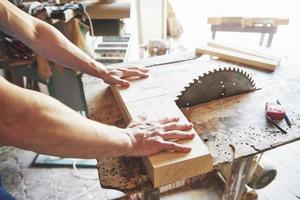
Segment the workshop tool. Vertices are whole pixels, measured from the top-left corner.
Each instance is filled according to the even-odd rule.
[[[159,80],[153,79],[142,80],[146,83],[133,86],[130,89],[124,90],[118,87],[112,87],[113,94],[114,94],[124,115],[125,121],[129,122],[142,112],[147,114],[148,118],[153,120],[157,118],[171,113],[183,119],[182,110],[177,109],[180,108],[187,107],[203,103],[212,100],[257,90],[255,86],[254,82],[246,72],[238,68],[211,68],[213,71],[207,73],[195,80],[183,91],[176,101],[177,107],[174,103],[174,97],[163,100],[161,99],[167,97],[168,92],[173,90],[164,90],[162,85],[157,83]],[[209,158],[204,150],[201,150],[203,146],[203,141],[199,141],[197,137],[194,137],[195,141],[190,144],[194,152],[198,151],[198,153],[192,153],[186,156],[178,158],[174,161],[169,158],[172,156],[176,156],[176,154],[169,155],[159,154],[150,157],[144,158],[144,164],[155,188],[156,187],[176,182],[195,175],[203,174],[203,169],[211,167],[204,163],[209,163]],[[186,165],[193,166],[192,169],[187,172],[181,170],[185,169]],[[151,97],[151,106],[149,106],[145,97]],[[145,106],[151,107],[151,109],[145,110]],[[158,109],[153,110],[154,106]],[[170,173],[165,174],[166,170]],[[133,95],[138,93],[141,95]],[[188,160],[188,165],[185,161]],[[162,107],[165,109],[160,109]],[[169,86],[170,84],[165,85]]]
[[[247,69],[259,80],[259,87],[264,88],[261,90],[212,101],[186,108],[182,108],[181,110],[189,121],[194,124],[194,128],[205,144],[208,148],[213,158],[213,166],[216,168],[221,165],[232,163],[236,166],[236,173],[232,174],[230,178],[234,180],[232,184],[227,183],[225,187],[228,187],[234,184],[233,191],[240,191],[239,185],[242,190],[246,182],[241,180],[250,173],[246,168],[249,160],[253,159],[252,155],[258,154],[292,142],[300,140],[300,128],[296,125],[291,127],[288,134],[284,135],[267,127],[265,121],[265,114],[260,112],[266,108],[264,103],[266,98],[276,99],[279,93],[290,97],[285,100],[291,110],[296,110],[299,106],[299,95],[300,88],[297,82],[300,68],[296,65],[287,65],[287,67],[280,67],[273,74]],[[116,99],[119,104],[124,118],[134,119],[140,114],[146,114],[151,117],[160,115],[164,111],[169,112],[169,115],[173,115],[169,108],[176,96],[185,85],[196,76],[230,64],[215,60],[204,61],[201,59],[197,59],[179,62],[165,62],[167,59],[158,58],[155,62],[155,57],[151,57],[151,64],[147,61],[137,63],[149,66],[152,75],[149,79],[134,81],[129,89],[120,89],[116,88]],[[131,196],[147,192],[148,196],[152,197],[148,191],[157,189],[161,191],[167,191],[164,186],[158,188],[153,186],[148,174],[141,159],[138,163],[137,159],[127,158],[119,158],[117,159],[101,159],[98,164],[101,183],[103,188],[112,188],[120,190]],[[177,175],[193,169],[194,165],[189,164],[188,161],[182,161],[188,164],[183,172],[172,169],[168,170],[163,176],[164,178],[171,173]],[[186,186],[188,178],[184,178],[184,180],[173,182],[168,187],[168,191],[177,187]],[[171,154],[166,161],[171,161],[177,165],[176,161],[188,155],[177,156],[179,154]],[[298,124],[300,121],[296,112],[290,112],[289,117],[294,119],[292,124]],[[97,108],[101,110],[112,107],[116,105],[109,99],[107,104]],[[152,157],[162,160],[167,152],[162,152]],[[95,119],[99,118],[100,112],[94,113]],[[106,116],[106,110],[103,114],[103,120]],[[118,115],[115,120],[116,122],[120,119]],[[203,165],[200,161],[196,166]],[[292,83],[295,87],[288,87]],[[164,64],[160,64],[159,61],[164,61]],[[279,84],[273,85],[274,81]],[[205,96],[205,93],[199,97]],[[285,88],[284,92],[281,88]],[[113,167],[114,171],[110,171]],[[182,182],[181,186],[178,182]]]
[[[287,134],[287,133],[288,132],[283,129],[273,121],[270,117],[266,115],[266,117],[268,121],[269,122],[281,131],[282,133]]]
[[[291,127],[291,122],[288,116],[287,115],[286,111],[285,110],[284,118],[288,126]],[[280,101],[279,100],[275,101],[277,102],[277,104],[281,105]]]
[[[155,40],[150,40],[147,45],[146,47],[148,52],[150,56],[155,56],[162,55],[166,54],[169,48],[170,48],[166,41],[162,40],[158,40],[159,39]]]
[[[221,68],[210,71],[202,76],[200,76],[183,89],[180,94],[175,101],[179,108],[188,107],[207,102],[212,100],[231,96],[253,91],[257,90],[257,89],[253,80],[247,73],[239,68],[232,68]]]
[[[265,110],[265,114],[268,121],[269,122],[277,128],[283,133],[286,134],[287,132],[278,125],[275,121],[279,121],[283,119],[285,115],[285,111],[281,105],[275,103],[269,102],[267,102],[266,105]]]
[[[170,41],[168,41],[160,39],[150,39],[147,44],[144,44],[139,47],[144,51],[145,50],[147,50],[147,52],[150,57],[161,56],[167,54],[167,53],[170,49]]]
[[[281,120],[283,119],[285,115],[285,111],[283,107],[280,104],[269,102],[266,103],[265,111],[267,116],[272,120]]]

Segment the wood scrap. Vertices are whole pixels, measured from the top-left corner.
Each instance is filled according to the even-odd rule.
[[[276,61],[270,59],[264,58],[258,56],[250,55],[236,51],[234,51],[223,49],[213,47],[205,46],[206,47],[202,47],[196,48],[196,55],[201,56],[205,54],[212,56],[216,56],[220,58],[221,59],[242,64],[269,71],[274,71],[275,69],[280,63]]]
[[[282,58],[275,56],[268,54],[267,54],[263,51],[261,51],[249,49],[242,47],[230,44],[225,43],[212,40],[207,43],[208,46],[211,47],[222,49],[226,50],[233,51],[249,55],[255,56],[272,60],[277,61],[279,64]]]

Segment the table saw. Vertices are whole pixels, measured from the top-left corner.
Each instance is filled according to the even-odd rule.
[[[105,87],[100,89],[91,84],[87,84],[86,91],[87,96],[96,97],[89,100],[89,107],[92,119],[102,122],[125,127],[129,120],[136,119],[139,114],[148,115],[149,120],[160,118],[163,114],[180,115],[182,119],[192,122],[195,130],[199,136],[196,140],[197,144],[203,146],[194,146],[193,151],[188,155],[176,153],[164,152],[144,159],[144,164],[141,158],[121,158],[99,159],[98,165],[101,187],[117,189],[129,195],[139,195],[151,199],[159,198],[160,193],[172,190],[172,189],[185,186],[191,183],[203,180],[200,175],[212,171],[218,170],[227,164],[231,166],[223,194],[223,199],[240,199],[255,155],[274,148],[296,141],[300,139],[300,116],[297,110],[300,98],[298,94],[300,90],[298,83],[300,68],[296,65],[284,59],[273,73],[252,69],[242,65],[216,60],[205,61],[192,54],[187,55],[187,60],[177,56],[171,58],[159,57],[136,62],[150,67],[151,78],[133,81],[130,89],[123,89],[116,87],[112,88],[115,98],[112,95],[111,89]],[[217,95],[210,101],[205,100],[199,104],[190,104],[179,109],[178,96],[182,96],[182,92],[193,86],[195,81],[203,80],[203,76],[209,79],[212,85],[207,92]],[[279,122],[280,126],[287,131],[286,135],[267,122],[264,111],[266,101],[276,101],[278,98],[284,104],[292,123],[291,128],[283,121]],[[172,165],[177,162],[190,163],[183,160],[188,158],[195,159],[202,157],[203,162],[188,164],[177,171],[166,171],[170,174],[162,173],[163,177],[173,176],[173,180],[165,183],[163,178],[157,182],[152,178],[158,178],[149,172],[148,160],[154,167],[158,158]],[[239,94],[227,95],[223,94],[240,84],[244,85],[248,82],[250,89]],[[215,79],[218,83],[214,83],[214,75],[221,71],[230,72],[229,77],[225,76],[223,80]],[[194,145],[193,141],[179,141],[188,145]],[[199,94],[202,98],[208,95]],[[193,154],[200,150],[201,154]],[[231,77],[236,74],[238,77]],[[240,77],[244,77],[241,81]]]

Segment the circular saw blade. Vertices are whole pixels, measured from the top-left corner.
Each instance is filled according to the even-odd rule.
[[[192,82],[181,91],[181,94],[177,96],[176,103],[179,108],[188,107],[207,102],[213,100],[240,94],[253,91],[257,89],[253,80],[246,72],[238,68],[232,68],[223,68],[215,69],[213,72],[211,71],[200,76]]]

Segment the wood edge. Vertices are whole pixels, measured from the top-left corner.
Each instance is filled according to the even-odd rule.
[[[144,157],[142,158],[143,162],[143,163],[148,174],[153,184],[154,184],[154,168],[148,157]]]
[[[128,124],[132,121],[132,117],[131,117],[127,108],[125,105],[125,103],[122,99],[118,89],[116,88],[119,86],[110,86],[112,92],[114,97],[115,97],[116,101],[121,112],[125,120],[125,123]]]
[[[169,168],[169,166],[162,166],[158,168],[152,170],[152,176],[154,177],[150,177],[155,188],[170,184],[179,181],[196,176],[204,174],[213,170],[212,159],[212,157],[210,153],[203,155],[186,160],[176,163],[176,167],[173,166],[173,169],[174,173],[168,175],[164,175],[163,179],[154,178],[166,171],[165,168]],[[198,169],[193,171],[193,170],[189,171],[190,173],[188,174],[185,166],[192,166],[199,162],[203,163],[202,164],[201,168],[198,167]],[[172,177],[176,176],[177,178],[175,179]],[[147,167],[145,168],[148,170]]]

